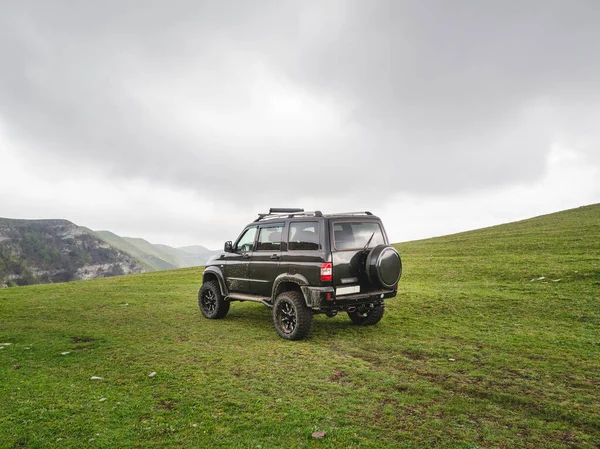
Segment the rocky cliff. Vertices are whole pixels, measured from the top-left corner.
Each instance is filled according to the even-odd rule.
[[[76,225],[66,220],[20,220],[0,218],[0,286],[23,285],[39,283],[61,282],[144,272],[141,264],[132,256],[115,248],[95,235],[90,230]]]

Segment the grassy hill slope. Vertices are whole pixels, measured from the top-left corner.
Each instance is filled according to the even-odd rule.
[[[495,447],[568,447],[597,448],[600,437],[600,204],[515,223],[451,236],[396,245],[404,258],[404,271],[398,297],[388,302],[383,322],[371,328],[352,327],[347,317],[316,317],[310,340],[288,343],[275,335],[268,308],[250,303],[235,303],[225,320],[206,321],[197,310],[196,295],[202,271],[201,267],[81,282],[0,290],[0,428],[0,447],[241,447],[248,448],[445,447],[470,448]],[[312,440],[310,434],[318,429],[328,432],[323,440]]]
[[[135,246],[145,253],[157,258],[159,258],[167,262],[171,266],[175,268],[180,268],[179,264],[176,258],[174,258],[170,252],[165,251],[159,246],[151,243],[141,238],[123,237],[126,241]]]
[[[170,263],[154,253],[153,249],[151,253],[140,247],[130,240],[139,240],[144,242],[151,247],[152,245],[144,240],[140,239],[129,239],[121,237],[109,231],[94,231],[97,236],[113,246],[132,255],[145,264],[149,269],[149,271],[154,271],[169,270],[177,268],[177,265]]]
[[[150,271],[154,271],[169,270],[179,268],[205,265],[207,261],[216,251],[209,250],[199,245],[179,248],[174,248],[166,245],[158,244],[153,244],[141,238],[121,237],[109,231],[95,231],[95,234],[108,243],[123,251],[127,252],[143,262],[147,265]]]

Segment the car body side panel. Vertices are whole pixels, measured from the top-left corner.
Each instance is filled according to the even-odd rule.
[[[233,252],[227,252],[224,257],[225,263],[224,273],[225,277],[225,281],[228,291],[233,292],[247,293],[250,289],[249,274],[249,268],[252,252],[252,246],[255,245],[256,237],[256,232],[254,236],[254,242],[249,244],[243,251],[237,248],[240,241],[245,234],[253,228],[258,229],[258,225],[249,225],[242,231],[233,246]]]
[[[225,278],[228,291],[233,292],[248,292],[250,283],[248,277],[249,265],[251,258],[251,253],[247,252],[243,253],[228,253],[226,257]]]
[[[250,293],[267,297],[270,297],[273,285],[273,282],[279,271],[280,257],[281,251],[255,251],[252,255],[249,269],[250,289]]]
[[[259,245],[255,246],[250,262],[248,275],[249,279],[249,292],[252,294],[270,297],[274,281],[279,273],[279,268],[281,257],[281,243],[284,225],[283,221],[276,223],[270,223],[259,226],[258,238],[257,242],[263,242]],[[260,240],[265,237],[271,237],[276,235],[276,241],[270,240]]]

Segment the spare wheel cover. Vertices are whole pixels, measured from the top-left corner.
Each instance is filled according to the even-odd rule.
[[[372,284],[380,286],[387,289],[392,289],[398,282],[400,278],[402,269],[401,259],[398,253],[393,247],[386,245],[378,245],[369,252],[366,262],[368,278]]]

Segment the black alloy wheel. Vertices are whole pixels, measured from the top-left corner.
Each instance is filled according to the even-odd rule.
[[[302,293],[298,291],[286,291],[277,296],[273,309],[273,317],[274,325],[278,333],[282,338],[290,340],[299,340],[305,338],[308,334],[311,328],[313,315],[311,310],[306,306]]]
[[[216,296],[212,290],[206,290],[201,296],[201,306],[204,311],[208,314],[214,314],[216,307],[217,300]]]
[[[212,319],[220,319],[225,317],[229,310],[230,302],[225,300],[222,295],[217,281],[208,281],[203,284],[199,291],[198,298],[199,307],[205,318]]]
[[[283,331],[287,334],[291,333],[295,330],[297,322],[296,318],[296,314],[293,305],[288,301],[283,301],[280,306],[278,315],[278,319],[279,325]]]

